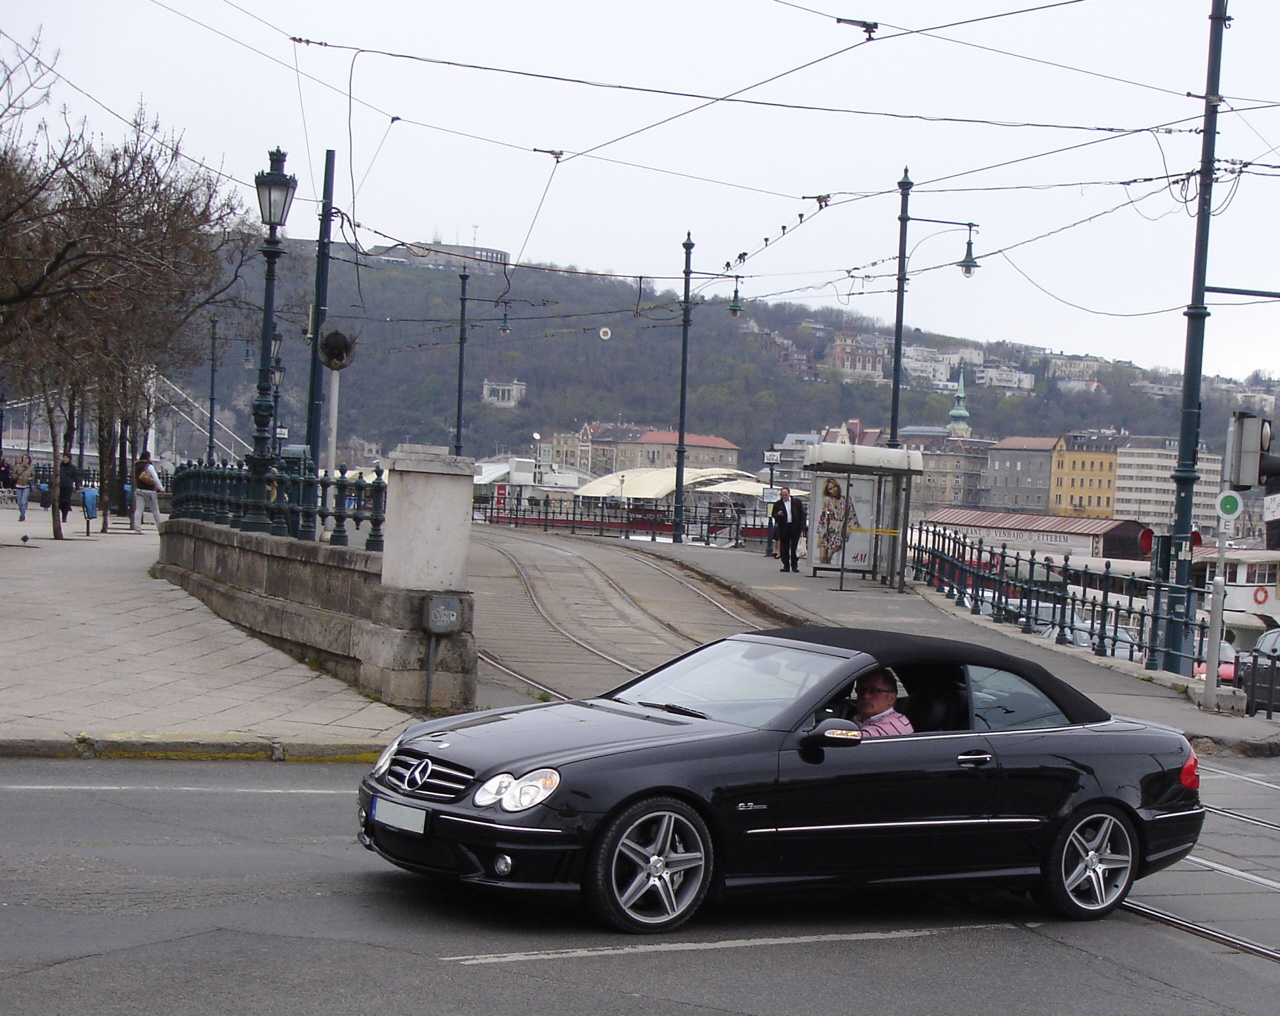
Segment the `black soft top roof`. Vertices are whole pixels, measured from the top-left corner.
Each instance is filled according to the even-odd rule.
[[[1073,723],[1103,722],[1110,719],[1110,714],[1095,702],[1036,663],[981,645],[909,633],[872,629],[813,626],[758,631],[756,635],[821,645],[871,655],[881,666],[900,667],[910,663],[932,661],[942,664],[965,664],[1009,671],[1023,677],[1047,695]]]

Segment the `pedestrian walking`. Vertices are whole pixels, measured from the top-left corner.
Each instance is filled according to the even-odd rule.
[[[13,468],[13,475],[15,499],[19,513],[19,522],[25,521],[26,514],[31,488],[35,481],[34,476],[34,467],[30,454],[22,454]]]
[[[58,501],[57,506],[61,513],[63,523],[67,521],[71,510],[74,491],[79,487],[79,476],[78,471],[72,460],[70,452],[62,452],[59,470]]]
[[[0,488],[9,489],[13,488],[12,467],[6,456],[0,455]]]
[[[134,501],[132,530],[137,533],[142,532],[142,520],[144,508],[149,509],[157,528],[161,522],[157,495],[165,490],[151,461],[151,452],[143,450],[133,467],[133,493]]]
[[[801,537],[806,534],[807,520],[804,504],[792,498],[789,488],[783,487],[780,492],[780,499],[774,503],[771,512],[779,542],[779,550],[783,563],[782,572],[798,572],[798,544]]]

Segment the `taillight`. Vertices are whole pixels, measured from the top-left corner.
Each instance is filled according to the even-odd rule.
[[[1198,791],[1200,787],[1200,777],[1198,767],[1198,758],[1193,749],[1189,749],[1189,757],[1181,768],[1180,777],[1180,784],[1190,790]]]

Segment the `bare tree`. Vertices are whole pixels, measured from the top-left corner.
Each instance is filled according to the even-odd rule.
[[[96,412],[104,492],[117,489],[112,469],[122,430],[133,437],[134,452],[151,421],[155,374],[189,366],[204,353],[192,322],[204,307],[230,297],[256,244],[258,231],[246,219],[235,194],[223,194],[217,175],[184,159],[179,138],[166,134],[140,110],[123,142],[108,143],[71,128],[57,145],[43,122],[26,142],[20,120],[39,104],[38,58],[27,52],[17,65],[3,67],[7,103],[0,113],[0,364],[21,390],[40,399],[55,437],[54,486],[58,480],[58,454],[70,447],[78,416],[91,404]],[[60,517],[54,512],[54,536],[61,539]]]

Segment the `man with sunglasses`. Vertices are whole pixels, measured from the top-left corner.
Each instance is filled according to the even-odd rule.
[[[897,683],[895,678],[888,670],[881,669],[859,677],[855,683],[855,699],[858,711],[857,719],[861,727],[863,738],[913,733],[913,728],[909,719],[895,708],[897,700]]]

